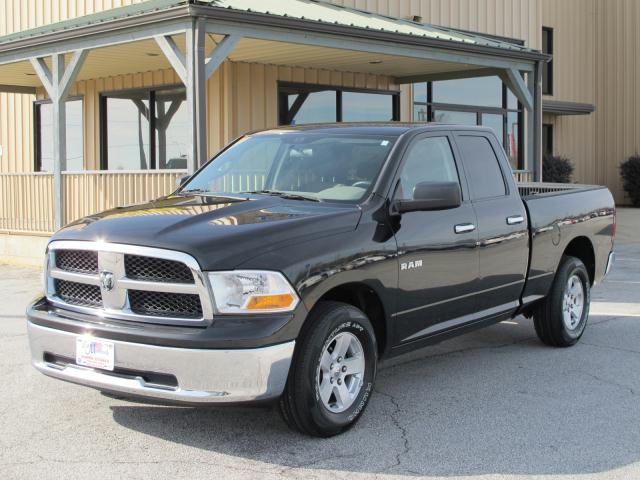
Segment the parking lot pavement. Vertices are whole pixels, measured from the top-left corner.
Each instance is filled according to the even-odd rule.
[[[106,397],[96,391],[46,378],[30,367],[23,308],[39,287],[39,272],[0,265],[0,376],[4,383],[0,399],[0,478],[180,478],[237,479],[270,478],[413,478],[417,477],[472,478],[640,478],[640,242],[640,211],[623,211],[619,228],[618,263],[608,279],[594,289],[591,320],[579,345],[568,349],[551,349],[537,342],[531,322],[521,317],[400,358],[382,366],[369,408],[357,426],[342,436],[324,440],[308,438],[288,431],[275,411],[255,408],[193,409],[136,404]]]

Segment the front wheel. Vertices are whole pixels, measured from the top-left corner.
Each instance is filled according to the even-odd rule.
[[[590,280],[586,268],[580,259],[566,255],[562,260],[550,291],[547,297],[537,308],[534,314],[534,324],[536,332],[541,341],[548,345],[558,347],[566,347],[574,345],[581,337],[585,329],[588,319],[590,303]]]
[[[312,436],[327,437],[338,434],[354,425],[363,413],[372,393],[377,367],[377,346],[373,327],[364,313],[351,305],[339,302],[322,302],[313,309],[298,342],[287,384],[280,401],[280,409],[283,417],[290,427]]]

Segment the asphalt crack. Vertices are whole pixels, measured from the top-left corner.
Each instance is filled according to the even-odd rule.
[[[384,468],[382,471],[387,471],[401,466],[402,462],[402,457],[407,454],[408,454],[411,448],[406,427],[400,423],[399,416],[402,412],[402,410],[398,402],[394,396],[386,392],[384,392],[376,388],[374,391],[383,396],[389,399],[394,407],[394,411],[390,415],[391,421],[395,427],[400,433],[403,444],[403,449],[396,454],[394,464]]]

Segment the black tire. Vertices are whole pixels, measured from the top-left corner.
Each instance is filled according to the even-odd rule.
[[[329,437],[340,433],[353,426],[365,410],[373,390],[377,365],[377,344],[373,328],[365,313],[349,304],[331,301],[319,303],[311,312],[298,339],[286,387],[280,399],[280,411],[287,424],[292,428],[308,435],[320,437]],[[344,332],[352,333],[360,343],[364,360],[364,372],[362,376],[362,386],[350,407],[339,413],[332,412],[321,400],[318,386],[319,368],[322,354],[335,345],[334,338]]]
[[[547,345],[555,347],[568,347],[577,343],[584,331],[588,320],[590,301],[590,278],[585,266],[580,259],[569,256],[564,256],[561,261],[549,294],[537,307],[534,313],[534,324],[536,332],[540,340]],[[569,287],[568,282],[574,276],[580,280],[583,292],[583,305],[582,312],[578,322],[576,314],[576,322],[573,328],[568,327],[563,318],[563,305],[565,293]]]

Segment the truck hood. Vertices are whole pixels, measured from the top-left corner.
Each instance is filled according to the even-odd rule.
[[[53,236],[52,240],[100,241],[168,249],[188,253],[196,259],[203,270],[231,269],[248,260],[270,250],[316,238],[355,229],[362,213],[357,205],[328,204],[251,194],[241,198],[199,196],[169,196],[144,204],[117,208],[83,218],[64,227]]]

